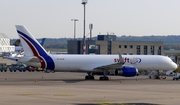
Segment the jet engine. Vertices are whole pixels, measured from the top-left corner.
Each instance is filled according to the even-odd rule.
[[[133,77],[139,74],[138,71],[138,69],[134,67],[124,67],[121,69],[116,69],[115,71],[115,75],[123,76],[128,77]]]

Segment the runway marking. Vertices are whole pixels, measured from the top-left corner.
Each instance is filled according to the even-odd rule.
[[[108,103],[96,104],[92,104],[89,103],[85,104],[75,104],[78,105],[160,105],[162,104],[158,104],[144,103]]]
[[[74,96],[76,95],[70,94],[55,94],[52,96]]]
[[[43,94],[19,94],[17,95],[24,96],[41,96]]]
[[[160,105],[162,104],[158,104],[144,103],[107,103],[93,104],[86,103],[84,104],[74,104],[77,105]]]
[[[24,96],[42,96],[44,94],[19,94],[17,95]],[[70,94],[55,94],[52,96],[74,96],[76,95]]]
[[[106,102],[114,102],[114,100],[92,100],[91,102],[103,103]]]

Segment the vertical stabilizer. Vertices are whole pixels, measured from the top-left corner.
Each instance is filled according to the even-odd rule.
[[[41,64],[41,68],[45,68],[47,69],[54,70],[55,66],[53,59],[48,55],[46,51],[36,39],[24,26],[20,25],[16,25],[17,32],[19,36],[22,46],[24,50],[26,58],[27,57],[32,57],[32,56],[38,59],[39,59],[39,60]]]
[[[47,52],[45,50],[34,37],[28,30],[29,29],[25,29],[27,28],[21,25],[16,25],[17,32],[21,41],[21,43],[23,47],[25,54],[25,56],[40,56],[47,55]]]

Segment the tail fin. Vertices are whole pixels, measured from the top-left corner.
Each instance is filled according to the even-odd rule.
[[[42,38],[42,40],[40,42],[41,45],[43,46],[46,38]]]
[[[26,58],[28,56],[33,57],[31,56],[35,56],[38,60],[39,58],[39,60],[41,64],[41,68],[45,68],[47,69],[54,70],[55,66],[53,59],[50,57],[46,51],[34,37],[24,26],[20,25],[16,25],[17,32],[19,36],[22,46],[24,50]]]
[[[16,25],[17,32],[21,41],[21,43],[25,52],[25,55],[28,56],[43,56],[47,55],[47,52],[46,51],[39,43],[34,37],[26,28],[27,27],[25,27],[21,25]]]

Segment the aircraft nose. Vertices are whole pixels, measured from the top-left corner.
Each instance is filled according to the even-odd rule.
[[[172,66],[175,71],[178,67],[177,64],[173,62],[172,65]]]

